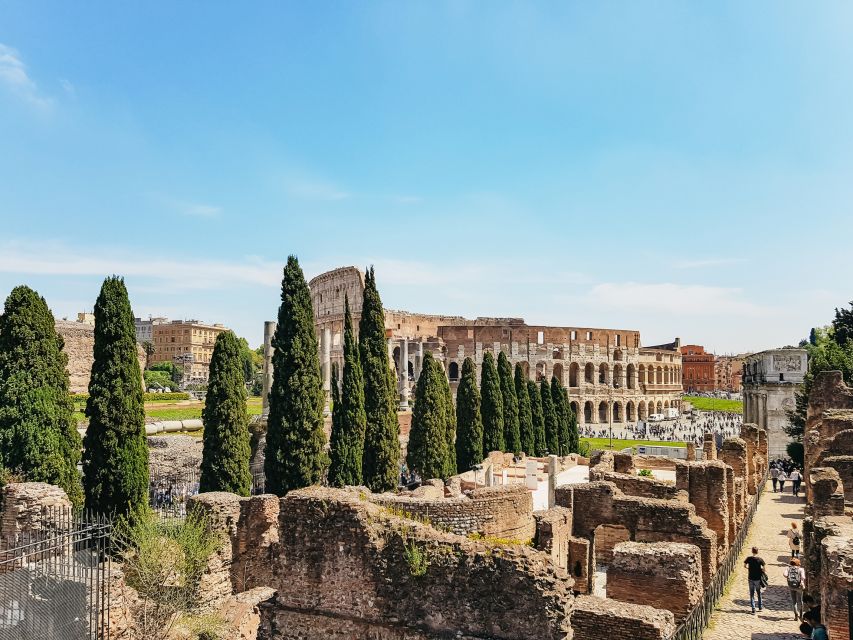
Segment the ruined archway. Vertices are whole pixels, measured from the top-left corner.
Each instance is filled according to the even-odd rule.
[[[608,423],[608,418],[607,403],[603,401],[599,403],[598,412],[598,419],[599,423]]]
[[[563,375],[563,365],[560,363],[555,363],[553,367],[552,375],[557,379],[561,386],[564,384]]]
[[[459,381],[459,366],[457,362],[451,361],[449,368],[449,378],[451,382]]]
[[[629,422],[636,422],[636,415],[635,406],[633,401],[628,401],[626,405],[626,420]]]
[[[640,401],[638,404],[638,418],[641,420],[646,420],[647,418],[646,404],[645,401]]]
[[[584,379],[586,383],[593,384],[594,382],[594,377],[595,373],[593,364],[588,362],[585,366],[585,370]]]
[[[571,401],[570,403],[570,407],[576,419],[579,414],[579,405],[577,401]]]
[[[584,405],[584,411],[583,418],[584,424],[588,424],[592,423],[593,415],[593,405],[591,401],[587,401]]]
[[[635,389],[637,381],[636,380],[636,366],[632,363],[627,366],[627,376],[626,381],[628,389]]]
[[[536,381],[539,382],[546,376],[546,366],[544,362],[540,362],[536,364]]]
[[[578,363],[574,362],[570,364],[569,377],[569,387],[579,387],[579,367]]]
[[[613,415],[613,422],[619,423],[623,422],[622,407],[621,401],[614,402],[612,407]]]
[[[616,364],[613,370],[613,386],[618,387],[622,386],[622,371],[623,373],[622,365]]]
[[[599,384],[609,384],[609,369],[606,363],[601,363],[599,367],[599,378],[598,380]]]

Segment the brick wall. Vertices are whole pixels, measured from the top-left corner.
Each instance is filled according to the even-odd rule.
[[[698,547],[690,544],[670,543],[645,544],[632,542],[622,542],[614,548],[613,559],[607,569],[607,597],[620,601],[650,606],[671,611],[677,623],[681,623],[703,596],[701,565],[701,553]]]
[[[571,620],[574,640],[666,640],[671,637],[676,628],[671,612],[640,605],[629,604],[622,602],[590,596],[582,596],[576,598]]]

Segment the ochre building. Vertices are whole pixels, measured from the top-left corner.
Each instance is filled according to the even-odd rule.
[[[695,345],[683,345],[681,349],[683,368],[683,375],[682,384],[685,391],[690,392],[713,392],[716,388],[715,355],[706,352],[703,346]]]
[[[228,329],[220,324],[208,325],[195,320],[175,320],[167,323],[152,325],[154,352],[149,360],[151,364],[159,362],[174,362],[184,367],[184,379],[187,384],[206,384],[209,376],[209,366],[216,337]]]
[[[520,318],[486,318],[467,319],[460,316],[429,315],[385,309],[385,318],[389,355],[396,368],[401,408],[407,408],[411,390],[420,372],[424,355],[428,350],[443,365],[455,394],[464,359],[471,356],[477,366],[478,376],[485,351],[505,352],[513,366],[519,362],[529,378],[535,380],[556,376],[568,390],[572,407],[582,424],[631,423],[668,408],[679,408],[682,390],[682,356],[678,339],[666,345],[641,346],[639,331],[582,327],[556,327],[528,325]],[[324,385],[328,392],[332,365],[343,366],[343,336],[344,298],[348,297],[354,324],[357,332],[364,286],[364,274],[355,267],[344,267],[321,274],[309,282],[315,317]],[[271,339],[275,329],[274,321],[265,324],[265,393],[271,384]]]

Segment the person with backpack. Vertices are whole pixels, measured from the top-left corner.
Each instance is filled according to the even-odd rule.
[[[802,480],[802,475],[798,469],[794,468],[790,474],[789,478],[792,482],[792,493],[795,497],[799,495],[800,488]]]
[[[800,532],[797,526],[797,523],[792,521],[791,524],[791,528],[787,533],[788,540],[791,551],[791,558],[795,558],[799,557],[801,542]]]
[[[789,565],[783,569],[783,575],[786,579],[790,594],[795,620],[801,620],[804,613],[803,594],[805,579],[805,571],[800,565],[800,560],[797,558],[792,558]]]
[[[752,556],[747,557],[744,562],[744,566],[748,569],[748,582],[751,608],[753,615],[756,611],[755,600],[755,595],[757,592],[758,600],[758,611],[762,611],[762,598],[761,594],[762,584],[762,578],[766,577],[765,570],[765,561],[758,555],[759,551],[757,547],[752,547]]]

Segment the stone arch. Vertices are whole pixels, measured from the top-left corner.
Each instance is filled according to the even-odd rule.
[[[642,385],[643,384],[647,383],[646,376],[646,369],[645,365],[641,364],[638,369],[639,375],[639,381]]]
[[[587,362],[585,366],[584,381],[590,384],[594,384],[595,380],[595,373],[594,366],[591,362]]]
[[[612,375],[613,382],[613,386],[616,387],[622,384],[622,375],[623,369],[621,364],[615,364],[613,370],[613,377]]]
[[[591,401],[585,401],[584,406],[583,420],[584,424],[589,424],[593,422],[593,404]]]
[[[601,363],[599,367],[598,376],[598,384],[609,384],[609,369],[606,363]]]
[[[618,349],[614,351],[613,356],[613,360],[616,361],[621,361],[622,359],[622,354],[621,350]]]
[[[658,366],[656,370],[656,377],[655,381],[657,385],[663,384],[663,370],[661,366]]]
[[[563,375],[563,364],[559,363],[554,363],[552,370],[552,374],[558,381],[562,386],[564,382]]]
[[[637,418],[636,413],[635,406],[633,401],[628,401],[626,405],[626,422],[635,422]]]
[[[647,420],[646,402],[641,400],[638,404],[638,419],[643,420]]]
[[[637,374],[635,365],[633,363],[629,363],[627,367],[626,384],[628,389],[636,389],[637,382],[636,377]]]
[[[618,401],[614,401],[612,406],[613,416],[613,422],[620,423],[624,421],[622,409],[622,403]]]
[[[579,387],[579,364],[576,362],[571,362],[569,370],[569,387]]]
[[[656,404],[656,413],[662,413],[663,407],[662,403],[659,399]]]
[[[579,403],[576,401],[571,401],[570,403],[570,407],[572,411],[576,418],[576,420],[579,414]]]
[[[607,402],[601,401],[598,407],[598,423],[607,423],[609,420],[608,415],[608,411]]]
[[[451,382],[458,381],[459,377],[459,366],[457,362],[451,360],[449,367],[449,378]]]
[[[543,361],[536,364],[536,381],[539,382],[546,376],[546,365]]]

